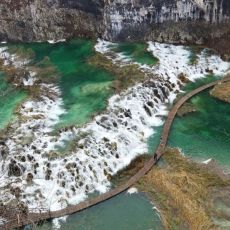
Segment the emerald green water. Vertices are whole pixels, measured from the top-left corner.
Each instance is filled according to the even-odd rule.
[[[151,65],[149,66],[155,65],[158,61],[158,59],[154,57],[151,53],[147,51],[147,47],[148,47],[147,43],[120,43],[112,48],[116,52],[120,52],[124,54],[125,56],[129,57],[134,61],[139,63],[142,64]]]
[[[146,197],[146,196],[140,193],[131,195],[123,193],[107,201],[86,210],[70,216],[67,218],[67,222],[62,224],[60,229],[65,230],[130,230],[159,230],[163,229],[161,223],[160,219],[157,213],[153,208],[153,206]],[[38,228],[41,230],[45,230],[52,229],[52,223],[47,223]]]
[[[153,129],[155,133],[149,137],[148,142],[148,153],[153,155],[159,144],[161,135],[162,133],[163,126],[159,126],[157,127],[153,127]]]
[[[25,92],[22,91],[17,89],[6,82],[4,78],[4,74],[0,72],[0,130],[5,128],[10,121],[12,118],[13,120],[13,113],[16,108],[26,97],[27,96]]]
[[[191,99],[190,101],[193,105],[196,108],[197,112],[189,114],[181,118],[177,117],[174,122],[170,135],[169,140],[169,145],[175,147],[180,147],[185,154],[199,160],[206,160],[212,158],[218,161],[222,165],[227,167],[230,163],[230,144],[229,140],[230,136],[230,104],[221,101],[214,98],[209,95],[209,90],[201,93]]]
[[[106,105],[106,99],[112,94],[112,90],[111,86],[113,81],[113,76],[107,72],[94,66],[88,64],[87,59],[94,55],[94,42],[87,40],[74,40],[67,43],[59,43],[55,44],[43,43],[36,43],[28,44],[12,45],[11,49],[15,50],[15,46],[19,47],[23,47],[27,50],[34,52],[32,63],[32,65],[42,68],[47,68],[47,74],[42,74],[47,78],[49,78],[50,71],[49,67],[55,70],[57,75],[59,75],[59,85],[61,89],[65,108],[67,113],[61,117],[59,127],[61,126],[80,125],[90,120],[94,114],[105,109]],[[53,77],[53,70],[52,75]]]

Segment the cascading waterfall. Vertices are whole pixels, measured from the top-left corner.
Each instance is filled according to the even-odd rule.
[[[40,100],[29,99],[22,104],[19,110],[19,116],[25,119],[19,119],[9,125],[11,131],[4,142],[0,146],[1,159],[0,164],[0,195],[4,203],[10,202],[16,197],[30,208],[48,207],[52,210],[58,210],[70,204],[75,204],[87,198],[90,193],[98,192],[103,193],[110,188],[110,175],[114,175],[130,163],[137,156],[148,152],[147,140],[154,131],[153,127],[163,124],[163,116],[167,115],[167,104],[172,103],[183,84],[180,78],[181,74],[190,80],[195,80],[205,76],[206,71],[211,71],[215,74],[222,75],[229,70],[229,63],[223,62],[217,55],[207,55],[205,51],[200,54],[196,65],[189,65],[188,60],[190,53],[185,47],[149,42],[149,49],[159,60],[159,65],[152,67],[144,65],[139,65],[143,71],[154,73],[154,77],[127,89],[127,90],[110,98],[105,112],[95,117],[92,121],[80,128],[73,127],[61,129],[58,134],[52,133],[54,126],[58,121],[60,115],[64,113],[60,90],[56,85],[36,82],[36,74],[32,74],[28,79],[22,79],[24,86],[30,86],[34,84],[40,84],[41,91]],[[125,65],[133,62],[120,53],[114,53],[111,49],[111,43],[99,40],[95,47],[95,49],[120,64]],[[67,141],[72,141],[73,145],[64,156],[58,155],[57,149],[64,146]],[[13,60],[5,48],[1,53],[1,58],[5,58],[5,64],[9,64],[6,60]],[[15,67],[19,67],[23,64],[15,62]],[[44,92],[49,91],[49,96]],[[17,196],[16,191],[20,191]]]

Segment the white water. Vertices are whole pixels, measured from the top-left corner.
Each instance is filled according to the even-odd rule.
[[[53,226],[51,227],[54,229],[60,229],[61,227],[62,224],[63,226],[64,222],[65,224],[68,216],[63,216],[65,217],[57,218],[53,219],[52,222]]]
[[[131,188],[127,190],[127,193],[131,195],[132,194],[138,193],[138,189],[134,187],[131,187]]]
[[[183,73],[191,80],[204,77],[206,68],[212,69],[215,74],[223,75],[229,68],[229,63],[224,62],[217,56],[206,56],[205,52],[202,52],[195,67],[188,64],[189,51],[182,46],[167,45],[149,42],[149,50],[160,60],[160,64],[154,67],[140,66],[142,70],[154,73],[154,77],[136,85],[117,95],[112,96],[109,100],[108,106],[105,113],[95,117],[93,121],[80,128],[73,127],[62,131],[57,135],[51,135],[52,128],[58,121],[60,115],[64,113],[60,91],[56,85],[39,83],[43,93],[47,91],[54,96],[50,99],[45,93],[40,100],[29,100],[22,105],[19,112],[20,116],[26,117],[25,122],[16,122],[10,125],[13,131],[7,138],[5,151],[8,153],[5,160],[1,159],[0,166],[1,174],[0,195],[5,203],[15,198],[10,191],[10,187],[19,187],[22,191],[19,200],[23,201],[31,208],[43,207],[55,210],[65,207],[69,204],[76,204],[87,198],[88,194],[96,191],[102,193],[106,192],[110,187],[108,175],[114,175],[130,163],[135,157],[148,152],[147,140],[154,132],[153,126],[163,125],[163,117],[167,115],[166,103],[171,103],[180,89],[179,85],[182,84],[178,78],[178,74]],[[57,148],[65,145],[65,141],[72,140],[75,144],[66,156],[53,157]],[[109,57],[112,51],[108,47],[109,43],[99,40],[95,50]],[[17,166],[20,170],[20,176],[8,176],[10,160],[15,160]],[[112,54],[117,56],[113,61],[125,65],[131,62],[130,58],[125,57],[121,54]],[[37,82],[34,74],[23,84],[29,87]],[[8,60],[16,57],[6,54],[0,56],[5,58],[5,64],[9,64]],[[29,184],[26,180],[28,172],[33,175],[33,183]],[[18,68],[22,63],[14,65]],[[3,187],[10,184],[8,188]]]
[[[57,40],[48,40],[47,42],[51,44],[59,43],[64,42],[67,40],[65,39],[61,39]]]

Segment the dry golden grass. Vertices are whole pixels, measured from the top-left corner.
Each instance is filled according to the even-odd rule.
[[[212,202],[212,188],[216,187],[220,189],[230,184],[230,181],[225,181],[217,175],[206,168],[199,165],[185,158],[175,149],[168,149],[163,157],[165,162],[164,167],[155,167],[142,179],[138,185],[140,189],[147,192],[152,200],[158,204],[161,211],[162,219],[164,225],[166,229],[210,230],[218,229],[212,221],[210,213],[213,207]]]

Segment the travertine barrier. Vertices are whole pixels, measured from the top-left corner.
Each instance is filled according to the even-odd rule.
[[[125,183],[118,187],[96,197],[85,201],[73,206],[69,206],[61,210],[52,212],[48,211],[44,212],[44,210],[35,210],[23,213],[21,210],[4,209],[0,209],[0,216],[1,216],[9,221],[0,227],[0,228],[5,230],[17,228],[21,227],[28,224],[32,224],[49,219],[56,218],[75,213],[95,205],[111,198],[117,195],[126,190],[134,184],[150,170],[153,166],[160,158],[163,155],[167,142],[172,123],[176,115],[179,108],[188,100],[195,95],[217,84],[224,82],[230,81],[230,77],[226,77],[226,78],[212,82],[208,84],[202,86],[192,91],[180,98],[178,102],[174,105],[169,113],[163,129],[161,137],[160,142],[153,157],[145,163],[144,167],[141,169]]]

